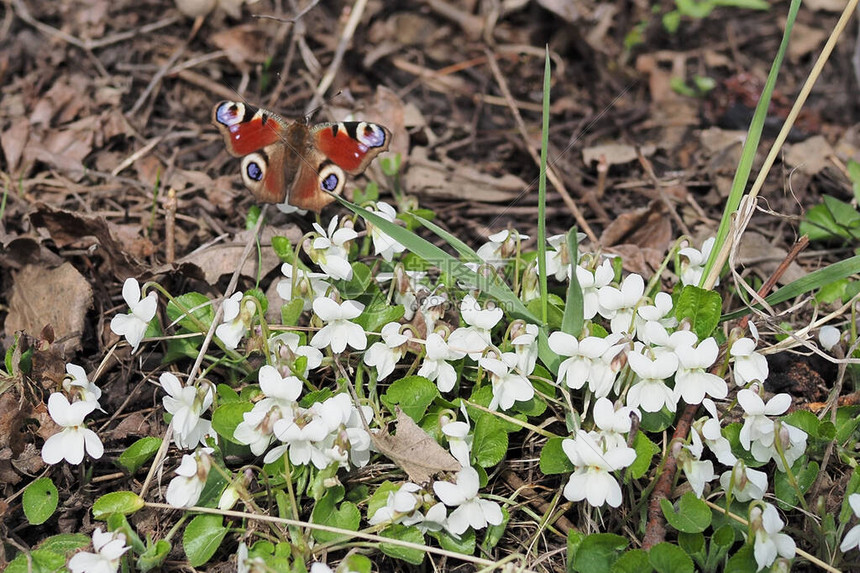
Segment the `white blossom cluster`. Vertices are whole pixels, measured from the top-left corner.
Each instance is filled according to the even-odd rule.
[[[464,366],[492,388],[489,411],[508,411],[534,399],[539,327],[519,320],[503,328],[504,310],[482,299],[476,285],[463,285],[467,291],[456,306],[451,304],[446,290],[432,283],[428,272],[408,271],[399,266],[378,281],[390,281],[393,302],[404,306],[404,320],[386,323],[377,334],[368,332],[359,324],[365,305],[342,297],[335,285],[354,276],[349,259],[350,243],[360,236],[350,223],[334,217],[326,228],[318,224],[302,246],[320,273],[296,264],[284,264],[277,292],[285,301],[302,298],[304,311],[313,313],[308,342],[294,332],[279,333],[264,340],[268,361],[257,374],[260,394],[231,437],[269,464],[285,456],[296,466],[358,468],[368,464],[373,443],[367,427],[374,415],[369,406],[359,406],[343,391],[306,406],[299,404],[310,373],[346,352],[362,354],[363,363],[381,382],[403,367],[407,354],[417,354],[411,371],[432,381],[449,399],[457,396]],[[593,507],[620,507],[623,497],[619,472],[635,463],[636,453],[629,442],[633,419],[661,411],[676,412],[680,403],[701,404],[710,415],[695,422],[686,442],[676,446],[679,465],[694,492],[703,497],[707,483],[715,481],[736,501],[751,501],[751,531],[757,564],[768,567],[779,556],[794,556],[794,540],[780,532],[783,525],[776,508],[762,501],[768,488],[767,474],[748,466],[734,455],[722,429],[716,401],[727,399],[730,390],[724,378],[712,373],[720,354],[716,338],[700,339],[687,324],[677,322],[670,294],[646,292],[645,278],[633,272],[618,282],[612,259],[585,255],[572,266],[564,235],[548,239],[547,274],[564,283],[574,274],[581,288],[586,326],[582,333],[551,332],[548,347],[560,358],[556,386],[579,392],[591,412],[582,412],[583,425],[561,444],[574,469],[562,492],[569,501],[585,501]],[[426,489],[407,481],[388,494],[385,505],[366,517],[371,525],[398,523],[428,532],[445,530],[453,536],[503,522],[503,511],[497,502],[480,497],[480,474],[471,466],[472,428],[463,407],[464,421],[442,416],[441,427],[451,453],[462,467],[452,481],[438,480]],[[785,393],[764,402],[762,384],[768,376],[767,360],[756,350],[758,337],[730,339],[728,355],[744,421],[738,440],[758,463],[773,463],[784,472],[805,452],[807,433],[778,419],[791,405]],[[214,390],[205,380],[186,387],[168,371],[160,376],[164,408],[172,417],[173,441],[186,451],[165,494],[168,502],[177,508],[196,505],[215,461],[212,456],[217,438],[206,415],[213,405]],[[82,422],[98,405],[99,389],[87,381],[82,369],[70,364],[66,393],[78,399],[71,403],[62,392],[51,395],[48,410],[64,431],[46,441],[42,454],[46,462],[80,463],[86,450],[94,459],[102,455],[101,441]],[[153,293],[142,299],[137,281],[128,278],[122,291],[131,313],[115,316],[110,328],[137,350],[155,313],[157,300]],[[235,351],[259,319],[257,303],[239,291],[224,301],[216,336],[225,349]],[[472,269],[501,272],[528,237],[510,229],[493,235],[476,253],[483,262]],[[680,250],[679,281],[686,285],[699,283],[713,240],[698,250],[690,247]],[[376,254],[389,262],[405,248],[372,224],[367,227]],[[519,294],[525,302],[538,296],[535,265],[526,267]],[[115,542],[98,537],[106,560],[112,563],[122,554]],[[860,546],[860,525],[845,535],[842,551]],[[372,210],[390,222],[398,215],[389,204],[377,203]],[[231,507],[238,495],[228,487],[220,506]],[[239,570],[254,570],[245,547]],[[717,477],[711,457],[728,469]]]

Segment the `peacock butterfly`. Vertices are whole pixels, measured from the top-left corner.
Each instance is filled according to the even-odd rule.
[[[213,108],[212,122],[222,132],[228,152],[235,157],[242,157],[242,180],[258,201],[269,203],[287,203],[299,208],[319,212],[343,191],[346,174],[355,175],[362,173],[375,157],[389,148],[391,132],[383,126],[366,122],[323,123],[311,126],[298,122],[289,123],[274,113],[234,101],[222,101]]]

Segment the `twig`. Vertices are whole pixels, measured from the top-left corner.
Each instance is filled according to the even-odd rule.
[[[498,85],[503,95],[509,104],[509,108],[514,117],[516,123],[527,150],[539,168],[541,167],[540,158],[533,146],[524,122],[521,116],[503,75],[492,51],[486,49],[487,60]],[[583,215],[550,163],[546,167],[546,175],[559,193],[574,216],[579,227],[594,243],[598,243],[598,238],[585,219]],[[522,192],[527,193],[528,188]]]
[[[367,0],[356,0],[342,34],[332,60],[326,72],[317,87],[314,96],[305,111],[307,113],[317,108],[323,100],[324,95],[332,83],[339,69],[348,46],[352,39],[356,29],[367,6]]]
[[[265,220],[268,209],[268,204],[262,209],[253,232],[249,237],[239,263],[231,278],[230,282],[225,290],[224,299],[228,298],[235,292],[243,266],[256,244],[257,237]],[[223,314],[223,305],[217,305],[210,327],[198,351],[197,358],[187,378],[186,387],[194,383],[214,334]],[[148,473],[141,487],[140,497],[144,498],[156,472],[162,464],[172,437],[172,419],[163,438],[162,443],[151,465]]]

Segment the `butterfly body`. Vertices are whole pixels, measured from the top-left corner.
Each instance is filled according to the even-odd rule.
[[[362,122],[323,123],[310,127],[303,123],[286,121],[278,115],[263,109],[257,109],[240,102],[224,101],[213,107],[212,121],[223,135],[228,152],[235,157],[242,157],[242,181],[260,202],[281,203],[285,201],[294,206],[319,212],[343,191],[346,174],[355,175],[362,173],[376,156],[388,149],[391,136],[389,129],[377,124]]]

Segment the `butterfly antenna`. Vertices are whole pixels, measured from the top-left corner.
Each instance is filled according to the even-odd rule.
[[[305,123],[309,122],[310,118],[322,109],[326,105],[343,94],[342,90],[340,90],[327,99],[321,104],[306,113],[305,118]]]

